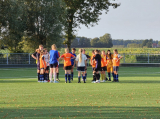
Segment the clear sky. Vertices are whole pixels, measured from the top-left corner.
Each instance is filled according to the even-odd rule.
[[[115,0],[119,3],[121,3],[121,6],[116,9],[110,8],[108,14],[103,14],[99,17],[102,19],[98,22],[98,25],[93,26],[95,27],[86,28],[85,26],[81,25],[81,29],[78,29],[77,33],[75,34],[78,36],[82,36],[90,38],[99,37],[103,36],[106,33],[110,33],[112,37],[112,39],[125,39],[123,40],[131,39],[129,40],[136,39],[148,39],[152,38],[154,40],[159,40],[160,42],[160,0]]]

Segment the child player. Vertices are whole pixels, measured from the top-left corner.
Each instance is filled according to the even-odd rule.
[[[119,55],[117,49],[116,49],[112,52],[114,52],[113,59],[113,66],[114,76],[114,80],[115,82],[119,82],[118,77],[118,71],[120,63],[120,59],[124,58],[123,57]]]
[[[40,81],[43,82],[47,82],[45,79],[45,71],[47,66],[45,60],[44,56],[45,52],[45,50],[41,50],[40,57]]]
[[[73,81],[74,72],[73,72],[75,65],[75,59],[71,59],[71,63],[72,67],[71,72],[71,80]],[[72,50],[71,54],[75,56],[76,58],[76,53],[75,55],[76,49],[74,48],[72,48]]]
[[[37,71],[38,79],[38,83],[40,80],[40,76],[39,78],[40,74],[40,64],[39,60],[40,56],[40,51],[43,50],[43,45],[39,45],[39,47],[40,48],[36,49],[36,52],[32,54],[32,56],[37,62]]]
[[[64,54],[59,58],[64,59],[64,63],[65,77],[65,83],[67,83],[67,77],[70,84],[71,83],[70,79],[71,77],[70,73],[71,75],[71,67],[72,69],[71,60],[72,58],[75,59],[75,56],[70,53],[69,54],[69,50],[67,47],[65,50],[65,54]]]
[[[82,49],[79,49],[79,53],[76,58],[76,63],[78,74],[78,83],[81,83],[80,78],[81,80],[81,72],[83,76],[83,80],[85,84],[86,82],[85,69],[86,67],[87,69],[87,60],[86,62],[87,58],[86,55],[82,54]]]
[[[89,58],[90,60],[90,56],[86,54],[85,55],[85,49],[83,49],[82,52],[85,56],[86,55],[87,59],[86,60],[87,62]],[[87,81],[87,67],[85,70],[85,75]],[[82,76],[83,78],[83,75]]]
[[[107,55],[107,62],[106,66],[107,64],[107,69],[109,80],[107,81],[111,81],[111,74],[112,72],[113,80],[114,82],[114,78],[113,65],[113,61],[112,63],[113,57],[113,53],[112,55],[110,50],[108,50],[107,53],[106,57]]]
[[[46,48],[43,50],[45,50],[45,54],[43,55],[45,59],[46,64],[47,66],[45,72],[45,80],[49,82],[49,54]]]
[[[54,83],[58,83],[56,80],[56,68],[58,64],[58,60],[57,60],[59,57],[56,45],[54,44],[51,46],[52,50],[51,49],[49,55],[50,53],[50,82],[52,83],[53,82],[52,79],[52,74],[54,78]]]
[[[95,50],[95,58],[94,56],[93,61],[97,62],[96,63],[96,66],[94,70],[94,74],[96,78],[96,83],[99,83],[100,81],[100,77],[99,70],[100,72],[102,68],[101,67],[101,55],[100,55],[98,50]]]
[[[101,78],[102,82],[105,82],[107,80],[105,71],[107,71],[106,64],[106,58],[105,51],[102,51],[101,58],[101,65],[102,69],[101,74]]]
[[[94,70],[96,66],[95,60],[94,62],[93,59],[95,56],[94,50],[93,49],[91,58],[90,63],[92,67],[93,76],[93,80],[91,81],[96,81],[96,78],[94,74]]]

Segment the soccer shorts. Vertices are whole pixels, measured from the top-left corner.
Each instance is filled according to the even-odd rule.
[[[102,71],[106,71],[107,70],[106,66],[104,67],[102,67]]]
[[[71,70],[72,68],[72,66],[65,66],[64,69],[67,70]]]
[[[77,67],[77,71],[84,72],[85,72],[85,67]]]
[[[107,66],[107,72],[113,72],[113,66]]]
[[[113,71],[118,71],[119,69],[119,67],[117,66],[113,66]]]
[[[59,63],[53,63],[55,64],[50,64],[50,68],[56,68],[58,64]]]

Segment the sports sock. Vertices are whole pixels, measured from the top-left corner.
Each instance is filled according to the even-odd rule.
[[[83,80],[85,83],[86,79],[86,76],[83,76]]]
[[[74,73],[72,71],[71,73],[71,79],[73,79],[73,77]]]
[[[85,73],[85,77],[87,80],[87,73]]]
[[[46,74],[42,74],[42,81],[44,81],[45,75]]]
[[[65,74],[65,81],[67,84],[67,74]]]
[[[54,75],[54,83],[56,80],[56,73],[52,74]]]
[[[80,82],[81,78],[81,76],[78,76],[78,82]]]
[[[40,77],[40,81],[42,81],[42,74],[40,74],[39,77]]]
[[[49,73],[47,73],[47,82],[49,79]]]
[[[110,80],[111,76],[110,72],[109,71],[108,76]]]
[[[117,73],[116,78],[117,82],[118,81],[118,77],[119,75]]]
[[[50,73],[50,81],[52,81],[52,73]]]
[[[112,73],[113,78],[114,80],[114,73]]]
[[[103,74],[101,74],[101,80],[103,80]]]
[[[93,72],[93,80],[91,81],[95,81],[95,74]]]
[[[71,75],[69,74],[68,73],[68,79],[70,83],[70,81]]]
[[[83,76],[82,74],[82,78],[83,80]]]
[[[57,79],[59,79],[59,73],[57,73]]]
[[[100,74],[98,74],[98,80],[100,80]]]
[[[47,73],[45,73],[44,76],[44,80],[48,80],[47,77]]]
[[[37,73],[38,77],[38,81],[40,81],[40,73]]]

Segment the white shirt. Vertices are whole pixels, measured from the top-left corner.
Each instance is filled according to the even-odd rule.
[[[43,55],[45,59],[47,66],[49,66],[49,54],[48,53],[44,55]]]
[[[78,61],[78,67],[85,67],[85,62],[87,59],[86,55],[82,54],[82,60],[83,61],[79,62],[80,53],[78,56],[77,54],[76,61]]]

